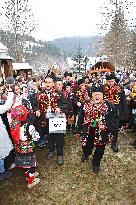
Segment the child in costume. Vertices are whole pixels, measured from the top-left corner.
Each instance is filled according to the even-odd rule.
[[[35,150],[35,145],[34,141],[40,140],[39,139],[40,137],[38,133],[32,123],[33,123],[28,111],[23,105],[19,105],[14,107],[13,107],[11,111],[11,116],[12,120],[11,125],[11,134],[15,143],[15,150],[16,152],[15,163],[17,167],[27,169],[25,172],[26,179],[28,184],[28,188],[32,189],[31,188],[40,182],[40,180],[38,177],[39,173],[37,172],[36,171],[37,164]]]

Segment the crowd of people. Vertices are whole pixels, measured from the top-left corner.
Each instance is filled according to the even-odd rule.
[[[66,71],[61,77],[49,71],[47,75],[43,78],[36,79],[29,74],[27,82],[22,76],[18,76],[12,80],[12,85],[8,78],[7,82],[1,81],[0,88],[0,180],[8,179],[13,175],[12,168],[23,168],[28,188],[31,188],[40,182],[40,176],[37,170],[36,147],[48,149],[47,160],[51,160],[53,155],[56,154],[58,165],[64,165],[64,147],[65,135],[73,134],[80,140],[82,147],[82,151],[81,162],[86,162],[94,149],[92,160],[92,170],[94,174],[98,174],[100,170],[100,165],[107,143],[111,143],[111,149],[114,153],[119,151],[118,144],[118,134],[126,129],[130,129],[132,133],[136,133],[136,72],[133,70],[129,71],[119,71],[108,73],[95,73],[90,76],[86,75],[79,79],[71,73]],[[66,118],[66,130],[55,132],[50,132],[51,121],[50,120],[52,114],[58,117],[62,115]],[[136,137],[133,143],[132,141],[132,145],[136,150]]]

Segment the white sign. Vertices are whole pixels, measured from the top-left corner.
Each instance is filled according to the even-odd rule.
[[[49,133],[65,133],[66,131],[66,117],[67,116],[63,115],[56,116],[58,115],[51,117],[49,119]]]

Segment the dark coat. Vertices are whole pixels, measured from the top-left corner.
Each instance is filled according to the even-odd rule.
[[[110,102],[106,101],[105,102],[105,103],[108,108],[107,112],[105,112],[105,118],[104,122],[106,126],[106,130],[102,131],[99,134],[97,127],[94,127],[90,124],[84,123],[86,118],[86,116],[83,107],[82,108],[80,111],[79,118],[78,116],[77,129],[76,127],[77,133],[79,133],[83,142],[87,142],[87,138],[91,136],[91,132],[93,136],[95,132],[95,142],[98,145],[102,145],[108,143],[109,139],[109,138],[114,132],[118,127],[119,122],[119,118],[118,111]],[[99,138],[101,134],[101,136],[102,140],[100,142]],[[91,116],[90,117],[91,119]]]

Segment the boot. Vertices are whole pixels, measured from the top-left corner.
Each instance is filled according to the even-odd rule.
[[[9,169],[10,170],[15,168],[16,167],[15,163],[12,163]]]
[[[24,173],[27,181],[28,181],[29,175],[29,171],[27,171]],[[39,176],[39,172],[35,172],[34,175],[35,178]]]
[[[29,189],[33,188],[33,186],[37,185],[40,181],[40,179],[39,178],[35,178],[35,175],[34,177],[35,174],[33,174],[29,173],[29,176],[27,181],[28,183],[28,187]]]
[[[93,164],[93,172],[94,174],[98,174],[100,170],[100,167],[98,166],[94,166]]]
[[[136,150],[136,140],[134,144],[135,145],[133,145]]]
[[[51,160],[49,159],[53,156],[54,152],[48,152],[47,159],[47,160]]]
[[[132,144],[132,146],[136,147],[136,138]]]
[[[57,164],[59,165],[63,165],[64,163],[64,157],[62,156],[58,156],[57,159]]]
[[[117,153],[119,151],[117,143],[112,143],[111,146],[112,150]]]
[[[87,156],[83,154],[81,158],[81,160],[83,163],[87,161],[88,160],[88,156]]]

